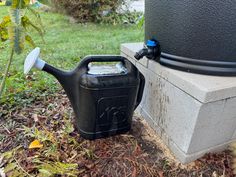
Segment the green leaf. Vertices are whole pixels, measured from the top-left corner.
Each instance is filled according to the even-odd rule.
[[[0,37],[1,41],[5,42],[6,41],[9,39],[8,30],[6,29],[0,29]]]
[[[12,0],[12,3],[11,8],[14,9],[18,9],[16,8],[20,9],[23,9],[27,7],[30,3],[30,0]]]
[[[7,173],[13,170],[17,167],[17,164],[15,163],[9,163],[9,165],[8,163],[6,167],[4,167],[4,172]]]
[[[2,156],[6,159],[9,159],[13,157],[13,155],[14,151],[9,151],[5,152]]]
[[[41,17],[39,13],[40,12],[38,12],[34,9],[29,6],[26,8],[36,17],[37,21],[37,22],[42,30],[43,33],[45,33],[44,27],[42,23]]]
[[[6,28],[11,22],[11,17],[10,16],[7,16],[3,17],[3,19],[1,23],[0,24],[0,28]]]
[[[30,0],[24,0],[24,5],[27,6],[30,4]]]
[[[10,151],[8,151],[2,154],[3,158],[8,160],[9,159],[13,157],[15,152],[19,150],[21,147],[22,146],[19,146],[15,148]]]
[[[1,41],[5,42],[6,41],[7,41],[9,37],[8,36],[8,31],[7,27],[10,25],[11,21],[11,20],[10,16],[5,16],[0,24],[0,37]]]
[[[137,25],[139,27],[137,28],[141,28],[139,29],[143,28],[145,21],[145,16],[142,16],[142,17],[139,21]]]
[[[45,176],[43,177],[47,176],[51,176],[54,174],[49,171],[50,170],[44,169],[39,169],[39,176]]]
[[[38,32],[44,42],[43,36],[43,32],[44,33],[41,29],[42,28],[38,27],[31,22],[27,16],[23,16],[22,19],[22,25],[27,31],[27,28],[32,27]]]
[[[12,171],[9,175],[9,176],[14,177],[25,177],[25,176],[22,171],[21,173],[19,170],[16,170]]]
[[[78,166],[78,164],[63,163],[59,162],[40,162],[42,163],[39,167],[39,172],[42,173],[41,176],[44,174],[48,174],[48,176],[63,175],[74,176],[78,176],[79,171],[77,170]],[[50,175],[49,174],[50,172]]]
[[[34,48],[36,47],[36,46],[32,38],[30,37],[32,36],[26,35],[25,37],[25,41]]]
[[[66,122],[65,123],[65,132],[69,134],[73,132],[74,131],[74,127],[73,124],[68,121]]]

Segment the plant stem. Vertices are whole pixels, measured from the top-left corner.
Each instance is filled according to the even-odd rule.
[[[0,98],[1,100],[1,96],[2,96],[5,85],[6,80],[10,67],[11,63],[13,59],[14,51],[14,49],[12,49],[10,57],[8,61],[4,75],[0,86]]]
[[[17,165],[20,169],[20,170],[24,171],[22,172],[26,174],[26,176],[33,177],[33,176],[28,173],[20,164],[18,160],[14,157],[13,157]]]

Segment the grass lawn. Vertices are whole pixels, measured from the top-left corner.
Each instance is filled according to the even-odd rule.
[[[33,38],[42,51],[41,57],[49,63],[59,68],[66,69],[72,69],[84,56],[92,54],[119,54],[120,50],[120,43],[137,42],[142,41],[144,36],[143,31],[135,26],[127,25],[119,25],[115,26],[109,25],[89,24],[71,24],[66,16],[54,13],[42,13],[41,17],[46,30],[45,39],[46,43],[44,44],[36,33],[34,33]],[[18,95],[25,91],[29,91],[32,92],[40,89],[52,90],[59,88],[57,84],[55,84],[55,79],[48,74],[41,72],[37,72],[32,76],[33,78],[30,82],[25,80],[25,76],[23,74],[23,66],[24,60],[28,52],[33,49],[27,47],[24,53],[18,56],[15,55],[13,64],[11,68],[11,78],[7,82],[7,91],[8,99],[10,99],[9,94],[14,95],[18,92]],[[0,42],[0,73],[2,73],[9,55],[9,45]],[[7,8],[0,5],[0,19],[8,13]]]

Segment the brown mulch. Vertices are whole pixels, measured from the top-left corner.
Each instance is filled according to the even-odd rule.
[[[38,167],[33,159],[36,157],[42,161],[52,162],[57,161],[78,165],[78,176],[82,176],[87,177],[91,176],[124,177],[148,176],[171,177],[175,176],[179,177],[210,176],[216,177],[218,176],[233,177],[232,163],[233,159],[232,153],[228,150],[219,153],[209,154],[198,160],[187,165],[183,165],[179,163],[174,158],[165,146],[161,142],[152,129],[147,125],[145,121],[135,116],[134,117],[132,130],[127,134],[115,136],[109,138],[92,141],[84,140],[74,129],[66,135],[64,131],[67,121],[72,122],[74,116],[68,100],[64,93],[62,92],[57,94],[41,96],[32,102],[22,102],[22,104],[13,105],[5,104],[0,104],[0,153],[6,152],[20,146],[19,153],[15,154],[14,158],[21,169],[25,172],[25,176],[29,174],[36,177],[39,172]],[[26,135],[23,125],[30,128],[35,127],[42,131],[49,133],[53,138],[43,144],[45,148],[32,150],[27,149],[33,138]],[[51,147],[55,142],[57,149],[53,154],[49,154],[47,147]],[[2,166],[0,161],[0,169],[7,165],[6,161]],[[11,176],[12,172],[6,175]],[[61,175],[62,176],[70,176],[68,175]]]

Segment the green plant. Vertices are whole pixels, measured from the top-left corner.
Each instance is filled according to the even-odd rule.
[[[12,0],[6,0],[6,4],[5,5],[7,6],[11,6],[12,4]]]
[[[138,25],[139,28],[143,28],[145,23],[145,16],[143,15],[140,19],[137,25]]]
[[[120,24],[138,24],[140,20],[142,17],[142,13],[140,12],[131,12],[127,10],[126,12],[125,10],[125,12],[121,14],[122,13],[110,13],[106,15],[101,19],[101,23],[107,23],[115,25]]]
[[[33,40],[29,33],[30,32],[29,30],[33,28],[34,29],[39,33],[42,38],[44,33],[42,24],[40,18],[39,14],[35,10],[30,7],[30,0],[12,0],[12,3],[9,10],[9,15],[4,17],[1,23],[0,24],[0,41],[4,42],[9,41],[10,41],[11,50],[9,59],[7,63],[5,71],[3,75],[2,81],[0,87],[0,98],[2,96],[5,84],[13,58],[14,54],[21,54],[24,49],[25,41],[33,47],[35,47],[34,41]],[[28,12],[32,12],[31,13],[36,19],[39,25],[35,25],[30,18],[26,15]]]
[[[64,12],[70,16],[74,17],[76,19],[80,22],[99,22],[108,14],[112,14],[117,13],[117,9],[123,4],[125,3],[125,0],[118,0],[114,1],[108,0],[52,0],[52,2],[57,10]]]

